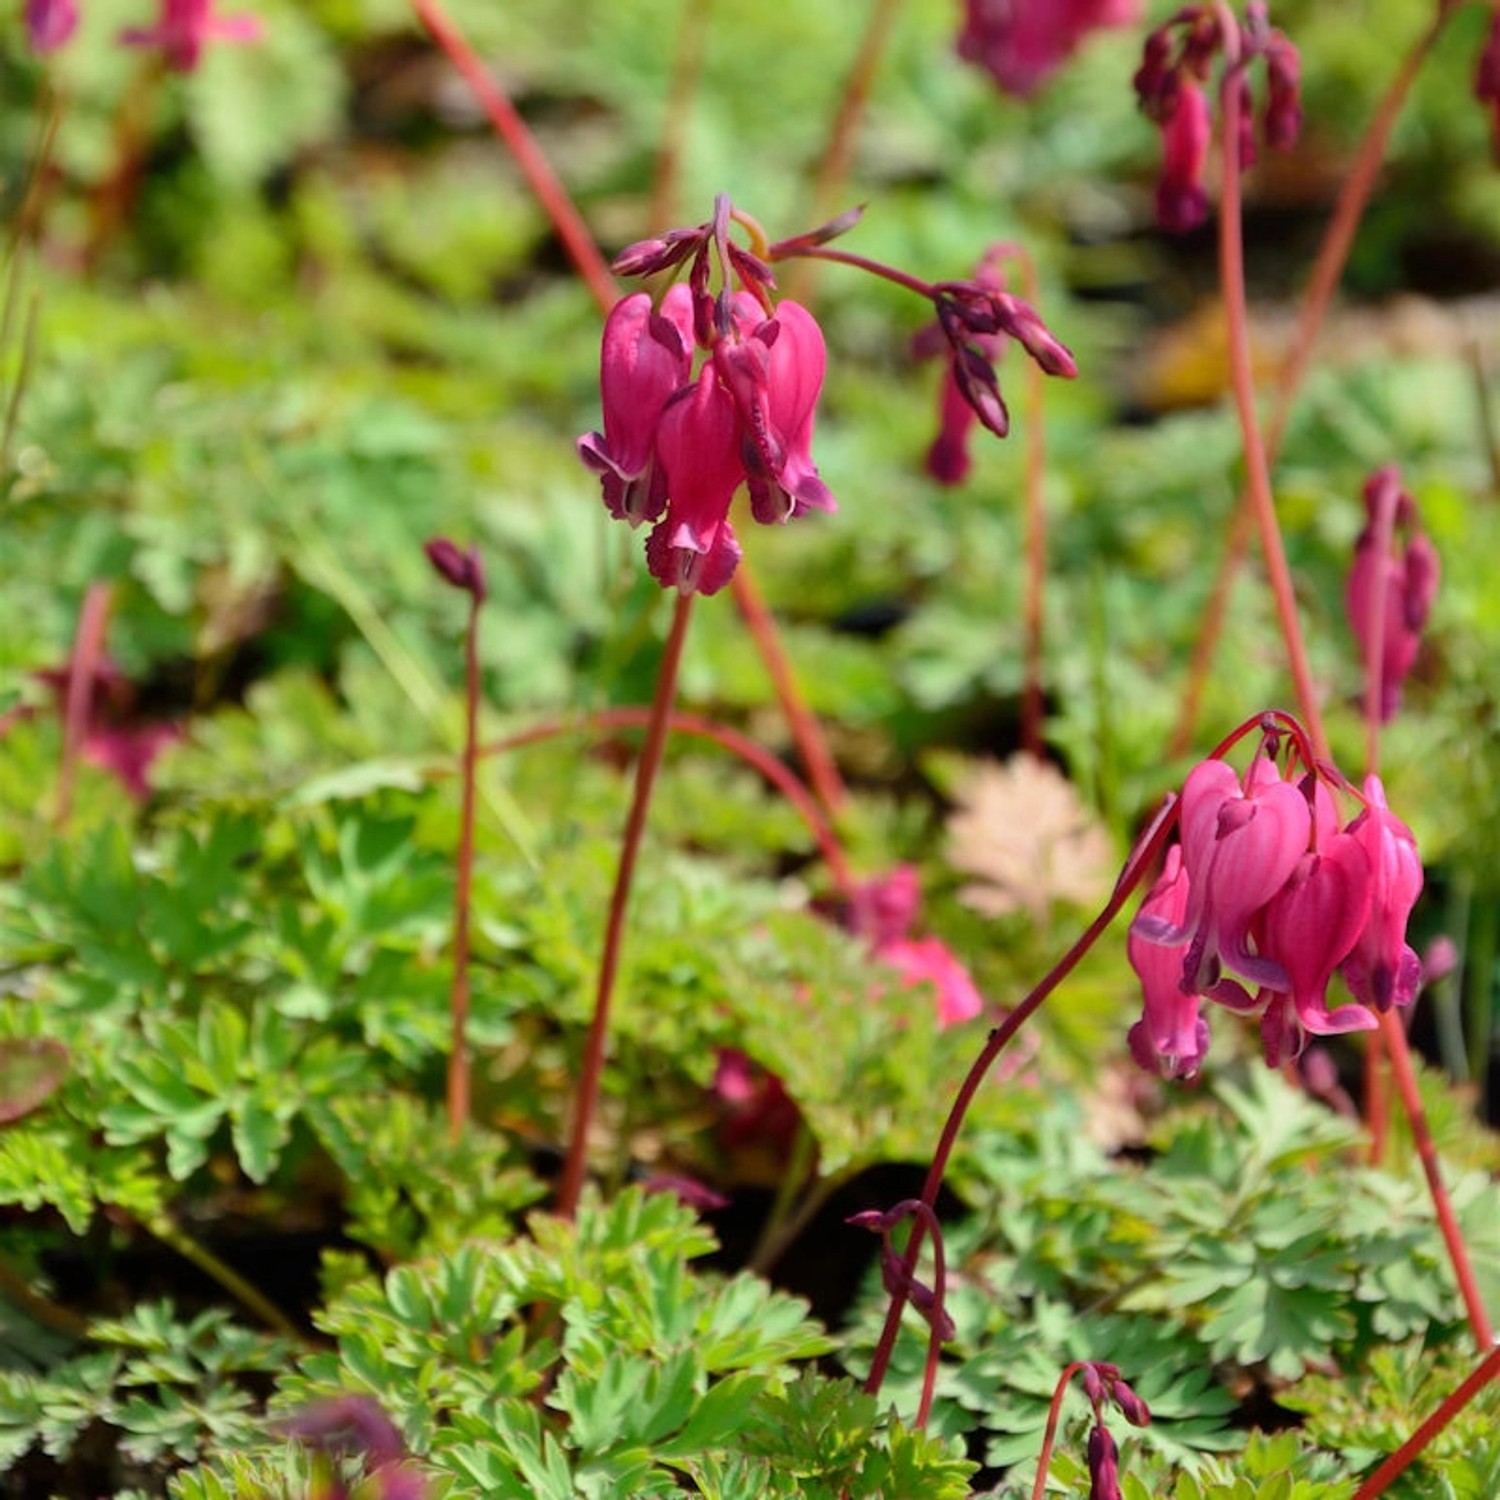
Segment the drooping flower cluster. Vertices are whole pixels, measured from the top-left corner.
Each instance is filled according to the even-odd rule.
[[[1094,1410],[1094,1423],[1090,1431],[1087,1448],[1087,1459],[1090,1476],[1089,1500],[1121,1500],[1117,1446],[1106,1424],[1106,1410],[1112,1404],[1131,1426],[1146,1427],[1152,1419],[1147,1404],[1122,1378],[1118,1367],[1107,1362],[1090,1361],[1083,1364],[1082,1375],[1085,1392]]]
[[[1342,827],[1329,776],[1320,770],[1284,779],[1275,761],[1276,737],[1272,735],[1243,778],[1222,760],[1204,761],[1189,774],[1180,801],[1179,840],[1132,924],[1127,949],[1144,991],[1144,1014],[1129,1034],[1131,1053],[1143,1067],[1170,1077],[1191,1077],[1203,1062],[1210,1036],[1200,1003],[1209,999],[1242,1014],[1259,1016],[1266,1060],[1272,1067],[1299,1056],[1309,1037],[1375,1028],[1378,1012],[1413,1001],[1421,981],[1421,963],[1404,938],[1407,920],[1423,886],[1422,867],[1411,832],[1389,809],[1378,776],[1365,779],[1362,810]],[[1327,986],[1340,973],[1354,1000],[1330,1006]]]
[[[1440,578],[1440,563],[1435,549],[1421,528],[1415,502],[1401,486],[1399,470],[1389,465],[1371,476],[1362,492],[1368,519],[1356,542],[1354,558],[1346,588],[1346,611],[1351,628],[1360,645],[1362,661],[1375,664],[1378,675],[1377,695],[1380,719],[1388,722],[1400,709],[1404,680],[1414,667]]]
[[[1016,97],[1028,97],[1070,57],[1092,30],[1132,25],[1139,19],[1141,0],[1021,0],[966,0],[964,23],[956,44],[960,56],[988,70],[1001,90]]]
[[[809,232],[750,252],[729,239],[731,219],[760,233],[721,196],[712,221],[631,246],[614,261],[617,275],[657,275],[689,267],[687,282],[674,285],[656,301],[643,292],[625,298],[610,311],[600,360],[604,431],[586,434],[576,443],[582,461],[601,477],[606,508],[629,525],[654,522],[646,544],[647,565],[663,586],[711,595],[730,580],[741,554],[728,513],[735,493],[744,484],[754,520],[773,525],[836,506],[811,457],[814,417],[826,367],[826,347],[816,319],[794,300],[774,300],[773,260],[822,256],[890,280],[931,300],[938,321],[933,340],[948,345],[953,387],[981,423],[1003,438],[1009,423],[991,359],[1000,335],[1016,339],[1047,373],[1073,376],[1074,360],[1027,303],[980,279],[932,284],[865,258],[824,248],[859,219],[857,210]],[[709,290],[716,263],[720,290]]]
[[[797,302],[771,302],[773,279],[766,264],[728,241],[728,200],[721,200],[713,222],[628,249],[616,265],[632,274],[650,274],[693,260],[689,283],[673,285],[656,308],[645,292],[626,297],[612,309],[605,326],[601,364],[604,433],[587,433],[577,444],[581,459],[601,477],[609,513],[632,524],[655,522],[646,544],[647,564],[658,581],[683,593],[713,594],[729,581],[741,554],[729,517],[730,502],[742,483],[748,487],[752,516],[766,525],[788,521],[811,509],[832,510],[835,503],[810,456],[814,417],[826,365],[826,346],[815,318]],[[716,296],[709,293],[710,253],[717,248],[725,286]],[[694,375],[694,348],[703,356]]]
[[[214,10],[214,0],[161,0],[159,20],[152,26],[129,28],[121,33],[120,39],[126,45],[159,49],[169,67],[178,72],[190,72],[196,68],[207,45],[211,42],[245,43],[260,40],[264,29],[260,18],[248,14],[220,15]]]
[[[77,0],[27,0],[25,14],[29,43],[34,51],[44,54],[60,49],[70,40],[78,25],[79,11]]]
[[[1269,26],[1264,3],[1250,3],[1235,36],[1226,38],[1223,8],[1215,4],[1188,5],[1148,35],[1134,84],[1142,110],[1162,130],[1163,166],[1156,197],[1157,218],[1164,229],[1182,234],[1205,221],[1209,203],[1202,180],[1212,135],[1212,113],[1207,92],[1216,55],[1225,54],[1233,71],[1225,85],[1237,88],[1239,104],[1238,157],[1243,170],[1255,160],[1254,106],[1247,74],[1248,64],[1258,56],[1266,62],[1266,95],[1260,128],[1267,147],[1286,150],[1295,142],[1301,126],[1300,62],[1295,48],[1283,33]]]

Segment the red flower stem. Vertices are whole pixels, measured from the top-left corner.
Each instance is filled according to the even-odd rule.
[[[487,69],[449,19],[439,0],[411,0],[412,6],[429,33],[466,80],[554,228],[570,261],[605,313],[612,307],[618,295],[613,276],[593,237],[539,145],[505,93],[496,84]]]
[[[687,117],[702,77],[712,0],[682,0],[676,52],[665,113],[668,126],[663,130],[653,172],[648,220],[652,232],[659,233],[670,227],[677,214],[677,191],[681,158],[681,144],[686,137]]]
[[[1381,1031],[1377,1030],[1366,1033],[1364,1065],[1364,1121],[1369,1138],[1368,1165],[1377,1168],[1384,1160],[1389,1139],[1390,1103],[1387,1088],[1387,1068]]]
[[[1312,360],[1333,297],[1384,158],[1395,121],[1425,58],[1438,38],[1451,7],[1444,6],[1430,27],[1419,37],[1375,110],[1340,192],[1302,298],[1294,344],[1281,365],[1277,379],[1276,402],[1266,431],[1266,454],[1270,465],[1276,461],[1294,403]],[[1255,507],[1248,487],[1241,491],[1193,656],[1182,710],[1169,750],[1170,757],[1184,754],[1191,744],[1204,691],[1227,616],[1234,580],[1243,562],[1255,519]]]
[[[462,794],[456,875],[453,970],[450,1004],[452,1031],[447,1083],[447,1098],[450,1138],[456,1143],[461,1137],[470,1114],[471,1086],[471,1064],[467,1036],[470,995],[469,965],[472,879],[475,839],[475,803],[480,685],[478,642],[481,605],[479,594],[472,594],[465,653],[466,727],[462,763]]]
[[[1147,837],[1140,842],[1105,907],[1053,968],[1010,1014],[990,1032],[986,1043],[967,1074],[950,1109],[924,1183],[920,1201],[934,1208],[959,1131],[981,1083],[1008,1043],[1095,944],[1143,878],[1177,821],[1175,805],[1169,814],[1158,819]],[[903,1289],[893,1295],[864,1388],[871,1395],[879,1393],[892,1354],[907,1295]],[[904,1272],[909,1282],[920,1251],[923,1226],[920,1218],[915,1224],[904,1257]]]
[[[1275,510],[1268,462],[1257,415],[1247,313],[1243,255],[1239,147],[1240,77],[1238,65],[1227,67],[1220,91],[1222,115],[1222,180],[1219,235],[1220,278],[1225,301],[1235,402],[1241,426],[1247,470],[1247,486],[1256,519],[1301,714],[1320,759],[1329,754],[1314,682],[1299,624],[1294,587]]]
[[[932,1240],[934,1261],[933,1302],[930,1316],[928,1345],[919,1404],[914,1426],[917,1431],[925,1430],[934,1397],[936,1379],[940,1362],[942,1342],[941,1331],[944,1315],[946,1292],[946,1268],[945,1251],[940,1227],[932,1205],[920,1199],[909,1199],[896,1206],[894,1213],[915,1218]],[[915,1224],[912,1233],[916,1234]]]
[[[827,141],[814,176],[808,220],[819,225],[831,216],[834,202],[843,191],[851,171],[855,145],[882,56],[888,46],[901,6],[901,0],[875,0],[858,50],[847,74]],[[796,297],[805,301],[812,297],[816,267],[804,266],[796,283]]]
[[[1084,1362],[1076,1361],[1065,1366],[1056,1383],[1050,1405],[1032,1493],[1032,1500],[1043,1500],[1053,1447],[1067,1390],[1073,1376],[1084,1367]]]
[[[102,657],[113,590],[108,582],[95,582],[88,587],[80,610],[78,626],[68,668],[64,707],[63,743],[56,789],[54,820],[57,829],[65,827],[71,815],[77,763],[86,734]]]
[[[1021,738],[1022,748],[1038,758],[1043,754],[1042,722],[1044,710],[1042,670],[1047,539],[1044,484],[1045,480],[1044,375],[1039,365],[1030,360],[1026,362],[1025,400],[1027,411],[1024,479],[1026,564],[1023,609],[1025,635]],[[1033,307],[1039,304],[1039,290],[1034,263],[1025,248],[1018,245],[1007,248],[1020,267],[1023,296]]]
[[[1406,1112],[1442,1233],[1476,1345],[1482,1354],[1494,1343],[1493,1331],[1470,1262],[1468,1251],[1444,1184],[1437,1155],[1421,1101],[1404,1028],[1394,1010],[1386,1010],[1379,1018],[1396,1088]]]
[[[732,594],[743,618],[758,647],[790,727],[793,740],[815,794],[830,818],[836,817],[847,800],[847,792],[814,713],[803,698],[771,614],[750,571],[742,563],[731,578]]]
[[[1385,1459],[1352,1496],[1352,1500],[1375,1500],[1386,1492],[1390,1485],[1453,1420],[1464,1407],[1488,1384],[1500,1375],[1500,1345],[1490,1350],[1470,1374],[1434,1411],[1399,1449]]]
[[[749,737],[728,726],[689,712],[675,711],[669,716],[670,731],[708,739],[745,761],[782,795],[808,826],[841,896],[852,893],[853,880],[844,851],[812,793],[788,767]],[[485,745],[479,752],[484,757],[537,743],[564,733],[639,727],[650,723],[650,708],[624,707],[604,710],[572,722],[555,721],[536,726]]]
[[[855,253],[824,245],[811,245],[795,240],[786,244],[773,244],[768,248],[766,259],[773,263],[794,258],[827,261],[850,266],[894,283],[929,301],[937,296],[938,288],[920,278]]]
[[[627,820],[609,910],[594,1007],[587,1035],[574,1118],[555,1210],[565,1220],[574,1217],[583,1186],[590,1129],[597,1106],[603,1069],[610,1005],[619,966],[631,885],[655,780],[662,761],[694,595],[681,593],[676,600],[674,614],[658,673],[644,747],[637,764],[632,801]]]

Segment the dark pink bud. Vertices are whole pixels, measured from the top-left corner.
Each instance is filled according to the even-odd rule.
[[[1113,1439],[1104,1425],[1098,1422],[1091,1430],[1088,1441],[1087,1455],[1091,1482],[1088,1500],[1123,1500],[1119,1480],[1118,1451]]]
[[[849,930],[868,941],[875,948],[905,938],[917,916],[921,903],[919,878],[914,866],[902,864],[892,869],[888,875],[873,878],[856,886],[850,901],[847,924]]]
[[[956,44],[960,56],[986,69],[1005,93],[1027,98],[1074,52],[1090,31],[1101,27],[1133,24],[1139,15],[1139,0],[1048,0],[1044,3],[1014,3],[1010,0],[967,0],[964,24]]]
[[[949,368],[955,387],[983,426],[1001,439],[1009,433],[1009,418],[993,366],[976,348],[966,345],[955,348]]]
[[[1264,132],[1267,145],[1273,149],[1285,150],[1294,145],[1300,131],[1302,119],[1300,96],[1300,60],[1296,48],[1284,37],[1277,33],[1266,54],[1267,70],[1267,102],[1264,120]]]
[[[1000,329],[1017,340],[1046,374],[1072,379],[1077,375],[1077,366],[1070,351],[1051,334],[1034,308],[1021,299],[1006,293],[997,293],[993,299]]]
[[[1117,1379],[1112,1384],[1112,1396],[1115,1404],[1127,1422],[1136,1427],[1147,1427],[1152,1420],[1148,1404],[1123,1380]]]
[[[729,1199],[696,1179],[683,1174],[662,1172],[650,1175],[641,1181],[641,1189],[647,1193],[669,1193],[686,1206],[701,1212],[716,1212],[728,1206]]]
[[[1150,119],[1161,120],[1163,102],[1170,96],[1174,88],[1169,62],[1172,49],[1172,30],[1169,23],[1148,33],[1143,50],[1143,59],[1132,80],[1142,110]]]
[[[630,277],[654,275],[681,264],[703,241],[703,230],[699,228],[674,230],[661,237],[642,240],[629,245],[616,256],[611,268],[617,276]]]
[[[69,41],[77,27],[79,16],[77,0],[27,0],[25,16],[30,45],[37,53],[47,53],[59,49]]]
[[[1097,1412],[1105,1400],[1105,1385],[1099,1367],[1093,1363],[1085,1363],[1081,1371],[1081,1375],[1085,1396]]]
[[[972,466],[970,442],[978,417],[974,407],[965,397],[950,366],[945,372],[941,386],[938,432],[929,448],[926,458],[927,471],[937,482],[956,486],[966,478]]]
[[[451,540],[439,537],[426,542],[424,550],[435,571],[449,584],[470,594],[476,603],[482,603],[487,595],[486,580],[482,562],[476,546],[463,551]]]
[[[1425,985],[1435,984],[1456,970],[1459,963],[1459,950],[1452,938],[1445,934],[1439,934],[1430,941],[1421,957],[1421,982]]]
[[[282,1433],[323,1451],[346,1451],[361,1454],[371,1469],[394,1463],[405,1457],[405,1447],[398,1430],[373,1397],[344,1395],[317,1402],[277,1424]]]
[[[1184,233],[1201,225],[1208,216],[1208,198],[1202,182],[1212,131],[1208,97],[1201,86],[1188,77],[1180,77],[1163,110],[1161,125],[1163,140],[1163,166],[1156,197],[1157,221],[1169,232]]]

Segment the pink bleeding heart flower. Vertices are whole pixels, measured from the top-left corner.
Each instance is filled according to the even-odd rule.
[[[727,584],[742,554],[727,516],[731,500],[745,474],[740,455],[740,428],[733,399],[715,377],[714,364],[707,363],[692,386],[669,403],[658,428],[657,453],[666,468],[669,498],[666,513],[647,538],[646,554],[651,574],[666,587],[676,587],[680,593],[713,594]]]
[[[245,14],[223,16],[214,12],[212,0],[161,0],[161,15],[156,25],[145,28],[129,28],[119,35],[125,46],[159,47],[170,69],[187,73],[195,70],[209,41],[243,43],[259,41],[265,33],[261,18]]]
[[[741,450],[753,517],[764,525],[784,522],[805,509],[835,510],[833,496],[820,478],[810,455],[814,418],[826,367],[826,346],[818,323],[804,307],[787,299],[778,304],[773,317],[758,322],[746,332],[740,320],[744,304],[755,304],[747,295],[736,298],[735,319],[745,337],[720,339],[713,351],[714,364],[735,405],[744,431]]]
[[[1133,24],[1140,14],[1139,0],[967,0],[964,24],[956,44],[960,56],[988,70],[1003,92],[1027,98],[1071,56],[1092,29]]]
[[[1251,764],[1243,791],[1232,768],[1220,761],[1208,760],[1195,767],[1185,782],[1181,802],[1181,848],[1190,891],[1186,915],[1178,926],[1144,912],[1132,926],[1146,941],[1188,945],[1181,982],[1199,994],[1214,989],[1220,982],[1220,961],[1253,983],[1277,990],[1289,988],[1282,966],[1251,951],[1249,944],[1253,920],[1290,875],[1308,846],[1312,815],[1301,789],[1282,780],[1273,761],[1262,757]]]
[[[1304,854],[1284,886],[1267,904],[1263,925],[1264,948],[1288,973],[1288,986],[1270,996],[1267,1007],[1277,1015],[1262,1024],[1263,1038],[1275,1036],[1274,1049],[1268,1044],[1268,1060],[1273,1064],[1299,1054],[1306,1035],[1329,1035],[1374,1028],[1378,1021],[1364,1005],[1350,1004],[1328,1010],[1326,990],[1333,975],[1353,947],[1368,918],[1371,902],[1370,865],[1360,841],[1346,832],[1332,836],[1323,852]]]
[[[689,383],[691,372],[692,325],[691,293],[684,284],[676,284],[664,296],[660,313],[653,311],[648,293],[637,293],[622,299],[609,313],[603,335],[600,382],[605,433],[592,432],[578,439],[576,447],[584,463],[602,478],[605,504],[611,515],[634,526],[659,517],[666,505],[666,470],[656,459],[657,430],[669,399]]]
[[[945,1028],[971,1019],[982,1012],[984,1003],[967,968],[945,943],[933,936],[920,939],[899,939],[879,944],[875,950],[876,957],[897,970],[909,987],[930,983],[938,993],[938,1026]]]
[[[899,864],[888,873],[857,884],[851,895],[845,926],[855,934],[865,939],[875,948],[904,939],[915,921],[921,906],[920,882],[916,869],[908,864]]]
[[[1411,830],[1389,810],[1381,780],[1372,774],[1364,783],[1367,807],[1351,824],[1348,835],[1360,843],[1371,871],[1371,898],[1368,918],[1341,969],[1353,995],[1377,1012],[1412,1003],[1422,982],[1423,967],[1417,953],[1406,943],[1406,923],[1424,884],[1421,862]]]
[[[1144,1000],[1144,1015],[1128,1032],[1131,1055],[1142,1068],[1169,1078],[1191,1078],[1198,1072],[1209,1045],[1209,1025],[1200,1015],[1200,994],[1184,987],[1181,950],[1142,937],[1134,923],[1127,938],[1127,956],[1141,983]],[[1136,923],[1144,916],[1176,931],[1182,927],[1189,905],[1189,881],[1182,868],[1182,846],[1174,844],[1167,853],[1163,872],[1143,902]]]
[[[58,50],[70,40],[78,25],[79,11],[77,0],[27,0],[25,15],[29,41],[33,51],[43,54]]]

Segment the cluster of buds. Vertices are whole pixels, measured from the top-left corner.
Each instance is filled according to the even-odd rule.
[[[315,1451],[313,1486],[308,1493],[322,1500],[425,1500],[430,1488],[425,1477],[407,1455],[405,1445],[396,1426],[372,1397],[345,1395],[325,1399],[278,1423],[279,1432]],[[352,1483],[345,1477],[343,1459],[356,1458],[364,1477]]]
[[[1087,1459],[1090,1476],[1089,1500],[1121,1500],[1122,1493],[1119,1481],[1118,1449],[1105,1421],[1106,1408],[1112,1404],[1130,1425],[1141,1428],[1149,1425],[1151,1418],[1146,1402],[1123,1380],[1117,1366],[1105,1362],[1092,1361],[1084,1363],[1081,1371],[1085,1392],[1094,1410],[1094,1421],[1088,1440]]]
[[[846,1223],[854,1227],[865,1228],[881,1236],[880,1266],[883,1286],[890,1297],[905,1297],[928,1325],[939,1344],[951,1341],[956,1336],[956,1327],[943,1305],[945,1286],[943,1241],[937,1218],[930,1206],[920,1200],[910,1198],[887,1210],[864,1210],[848,1217]],[[933,1242],[937,1272],[935,1288],[922,1282],[909,1270],[901,1253],[896,1250],[891,1238],[892,1233],[908,1216],[921,1219]]]
[[[926,469],[943,484],[960,484],[971,468],[970,441],[976,421],[1003,439],[1009,432],[1009,415],[998,386],[995,367],[1009,340],[1017,340],[1045,373],[1072,379],[1077,369],[1070,352],[1051,335],[1032,306],[1007,292],[1001,265],[1013,247],[998,243],[987,249],[969,281],[944,284],[933,290],[937,321],[921,330],[914,341],[914,352],[921,358],[947,349],[949,360],[940,394],[939,431],[927,453]]]
[[[1411,830],[1389,810],[1379,777],[1366,778],[1359,813],[1341,827],[1335,793],[1356,795],[1342,777],[1303,754],[1304,775],[1283,777],[1276,762],[1282,734],[1268,721],[1263,746],[1242,778],[1223,760],[1205,760],[1188,775],[1180,800],[1180,842],[1169,849],[1164,869],[1133,921],[1126,948],[1144,992],[1144,1016],[1129,1032],[1131,1052],[1141,1066],[1169,1077],[1191,1077],[1201,1065],[1210,1037],[1199,1003],[1209,999],[1242,1014],[1259,1016],[1266,1062],[1274,1067],[1298,1057],[1309,1037],[1376,1028],[1377,1013],[1412,1002],[1421,983],[1422,964],[1406,941],[1406,923],[1424,883],[1421,863]],[[1335,973],[1341,974],[1354,1000],[1330,1008],[1327,991]]]
[[[1476,100],[1489,111],[1491,119],[1492,143],[1495,159],[1500,163],[1500,10],[1495,10],[1492,15],[1485,45],[1480,54],[1474,89]]]
[[[1140,0],[1049,0],[1044,5],[1030,0],[966,0],[964,23],[957,42],[959,56],[986,69],[1004,93],[1027,98],[1068,59],[1092,30],[1136,24],[1140,13]]]
[[[626,297],[611,310],[604,332],[600,379],[605,430],[578,439],[579,457],[602,478],[605,504],[612,515],[633,525],[655,522],[646,544],[647,564],[658,581],[683,593],[712,594],[729,582],[741,554],[727,512],[740,484],[747,485],[753,518],[767,524],[786,522],[810,509],[833,510],[835,501],[810,458],[814,416],[827,362],[823,335],[811,313],[792,300],[772,301],[773,277],[765,261],[729,240],[730,204],[720,197],[713,221],[628,248],[614,265],[619,274],[652,275],[691,263],[688,283],[675,283],[656,306],[645,292]],[[722,288],[710,292],[711,256],[717,251]],[[703,355],[694,375],[694,350]]]
[[[1403,683],[1415,664],[1421,639],[1437,590],[1441,566],[1435,549],[1421,529],[1415,502],[1402,487],[1399,472],[1394,466],[1386,466],[1370,477],[1362,492],[1368,520],[1359,535],[1346,589],[1346,608],[1350,626],[1361,647],[1362,659],[1372,666],[1379,718],[1388,722],[1400,708]]]
[[[1253,0],[1233,35],[1226,35],[1227,8],[1209,3],[1186,6],[1147,36],[1142,63],[1133,80],[1142,111],[1162,130],[1163,167],[1156,198],[1157,218],[1164,229],[1180,233],[1198,227],[1207,217],[1208,201],[1202,178],[1212,135],[1212,115],[1207,90],[1215,58],[1223,53],[1231,70],[1224,86],[1238,90],[1238,157],[1243,170],[1255,160],[1254,111],[1247,69],[1253,59],[1264,58],[1266,69],[1266,98],[1260,126],[1266,145],[1276,150],[1294,145],[1301,126],[1300,62],[1295,48],[1282,32],[1269,26],[1264,3]]]

